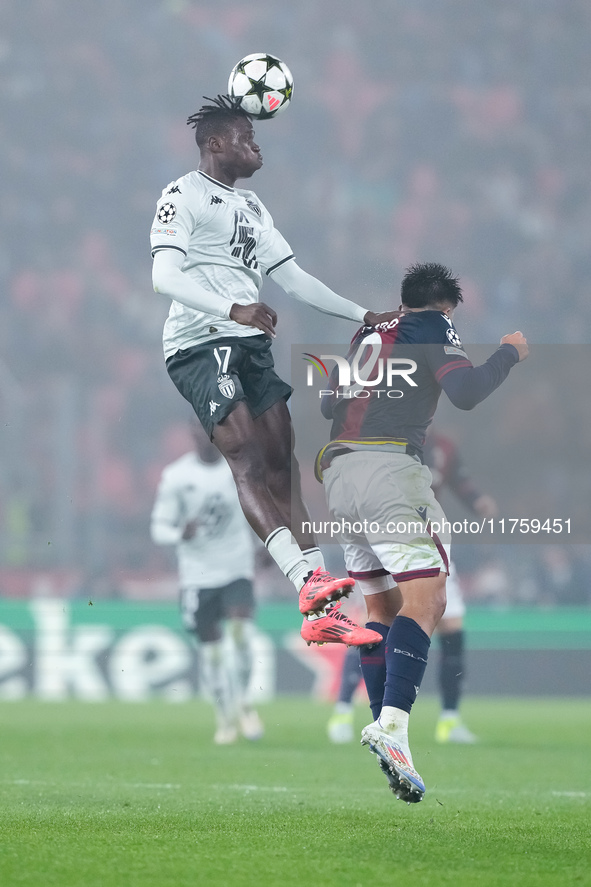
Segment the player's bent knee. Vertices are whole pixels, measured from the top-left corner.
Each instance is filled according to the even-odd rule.
[[[384,576],[360,579],[356,579],[357,586],[364,596],[368,621],[390,625],[398,613],[402,603],[399,589],[393,583],[392,577]]]

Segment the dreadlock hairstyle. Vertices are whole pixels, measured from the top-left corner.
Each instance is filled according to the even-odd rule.
[[[407,269],[401,284],[401,296],[402,304],[410,308],[423,308],[444,303],[448,303],[455,307],[459,302],[463,302],[463,297],[458,278],[446,266],[432,262],[413,264]]]
[[[188,117],[187,124],[195,128],[195,139],[200,150],[204,147],[211,136],[227,130],[237,120],[242,118],[250,120],[250,116],[239,106],[238,102],[225,95],[219,95],[213,99],[205,96],[206,101],[214,103],[202,106],[195,114]]]

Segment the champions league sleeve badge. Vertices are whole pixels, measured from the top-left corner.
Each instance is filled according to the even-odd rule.
[[[446,332],[446,336],[451,344],[457,347],[461,347],[462,343],[460,337],[455,329],[449,328]]]
[[[160,223],[164,224],[168,224],[175,218],[176,214],[176,208],[174,204],[170,202],[166,202],[159,208],[157,213],[157,217]]]

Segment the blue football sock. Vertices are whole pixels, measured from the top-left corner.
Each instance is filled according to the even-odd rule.
[[[391,626],[386,641],[385,659],[387,672],[383,700],[383,705],[398,708],[410,713],[413,704],[417,696],[426,667],[430,641],[429,637],[414,620],[403,616],[397,616]]]
[[[386,676],[386,662],[385,655],[386,639],[390,630],[389,626],[375,622],[368,622],[365,627],[378,632],[382,635],[384,641],[372,648],[362,647],[360,660],[362,673],[368,694],[370,706],[374,720],[378,718],[381,710]]]
[[[451,633],[444,633],[439,635],[440,648],[439,675],[439,684],[442,701],[442,710],[457,710],[459,705],[464,674],[464,633],[462,629]]]
[[[339,691],[338,701],[349,704],[352,702],[353,696],[362,677],[360,666],[360,652],[358,647],[349,647],[344,658]]]

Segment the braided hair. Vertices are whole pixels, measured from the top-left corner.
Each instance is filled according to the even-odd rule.
[[[219,95],[214,98],[204,97],[210,104],[202,106],[197,112],[187,118],[187,124],[195,128],[195,139],[200,150],[204,147],[210,137],[226,130],[239,119],[251,120],[250,116],[239,106],[238,102],[225,95]]]

